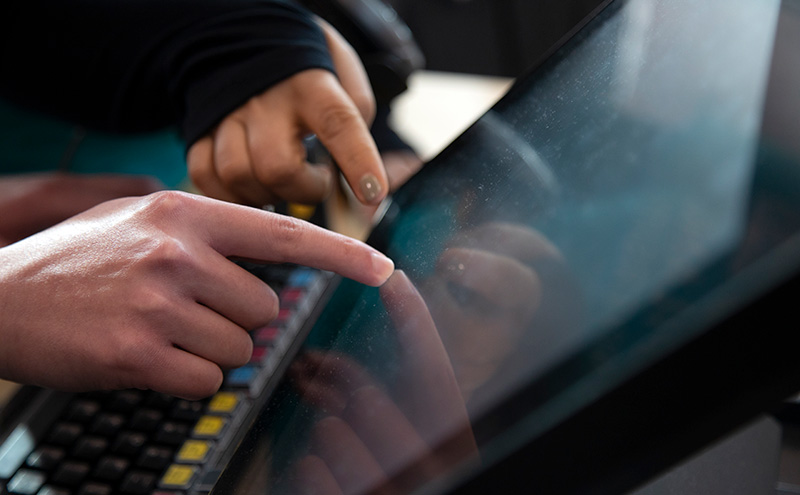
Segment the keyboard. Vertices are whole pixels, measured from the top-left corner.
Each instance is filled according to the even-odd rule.
[[[209,492],[258,409],[262,406],[286,364],[287,356],[297,351],[300,330],[308,330],[306,323],[319,304],[331,277],[330,273],[297,266],[240,264],[266,282],[279,294],[281,305],[278,318],[267,326],[251,331],[255,349],[248,365],[227,372],[220,391],[207,400],[189,401],[150,391],[128,390],[74,394],[54,391],[37,390],[31,403],[25,405],[18,423],[0,434],[0,495],[95,495],[122,494],[195,495]]]

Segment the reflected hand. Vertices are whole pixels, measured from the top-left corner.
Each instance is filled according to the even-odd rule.
[[[246,331],[269,322],[278,312],[278,298],[266,284],[228,259],[232,257],[301,264],[330,270],[371,285],[381,285],[394,269],[390,261],[366,245],[293,218],[173,191],[106,202],[51,228],[0,249],[0,377],[19,382],[66,390],[142,388],[193,399],[213,394],[222,382],[222,369],[245,365],[252,353],[252,340]]]
[[[401,379],[391,394],[353,360],[340,354],[316,352],[306,354],[293,367],[293,376],[302,396],[328,415],[312,427],[310,453],[293,466],[292,491],[304,493],[360,493],[379,486],[381,494],[410,490],[435,477],[454,464],[476,456],[477,452],[465,408],[444,348],[422,299],[402,272],[396,272],[381,288],[381,295],[397,330],[400,352]]]
[[[360,201],[365,204],[379,204],[388,191],[387,177],[367,123],[374,118],[375,103],[366,73],[355,51],[328,23],[318,20],[324,32],[338,77],[323,69],[305,70],[277,84],[249,101],[226,117],[209,135],[200,139],[190,147],[187,159],[190,174],[196,186],[207,195],[220,199],[258,206],[276,203],[281,200],[310,204],[322,202],[333,190],[334,171],[330,167],[307,162],[303,139],[307,134],[315,134],[330,153]]]
[[[2,177],[0,183],[0,247],[10,244],[54,225],[103,202],[113,199],[129,196],[142,196],[164,188],[157,180],[148,177],[115,175],[80,175],[60,173],[42,173]]]
[[[557,248],[538,232],[521,225],[494,222],[481,225],[453,238],[438,259],[435,274],[421,282],[420,290],[427,301],[437,301],[430,309],[452,360],[456,375],[466,399],[495,372],[500,362],[514,350],[521,336],[539,310],[544,286],[536,268],[537,263],[546,262],[563,264],[563,259]]]

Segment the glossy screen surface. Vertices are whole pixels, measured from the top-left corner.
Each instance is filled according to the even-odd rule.
[[[238,476],[252,486],[237,486],[237,493],[365,493],[383,485],[403,493],[434,486],[453,472],[486,463],[559,422],[577,408],[702,328],[696,324],[666,326],[780,242],[797,225],[795,216],[776,221],[763,188],[791,187],[770,182],[774,171],[756,169],[759,156],[781,151],[765,150],[760,128],[779,6],[778,0],[619,0],[612,3],[570,42],[513,88],[506,97],[399,191],[370,239],[402,269],[380,291],[342,280],[276,395],[262,413],[246,447],[247,470]],[[496,418],[505,398],[535,383],[525,409]]]

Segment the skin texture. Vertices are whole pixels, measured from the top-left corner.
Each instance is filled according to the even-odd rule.
[[[190,147],[187,157],[190,176],[200,191],[214,198],[256,206],[274,204],[281,200],[310,204],[322,202],[333,190],[335,171],[329,166],[307,163],[303,140],[313,133],[328,150],[360,202],[375,205],[384,199],[388,190],[388,179],[376,146],[369,133],[369,124],[374,117],[375,103],[366,74],[354,50],[334,29],[322,20],[318,20],[325,34],[337,75],[321,69],[305,70],[283,81],[250,100],[227,116],[211,132]]]
[[[60,173],[42,173],[10,176],[3,177],[0,181],[0,209],[2,216],[0,223],[0,247],[13,243],[54,225],[105,201],[128,196],[140,196],[161,190],[163,186],[155,179],[120,175],[79,175]]]
[[[266,284],[231,262],[230,258],[296,263],[330,270],[370,285],[381,285],[394,270],[391,261],[365,244],[289,217],[180,192],[164,191],[145,196],[106,201],[55,226],[0,249],[0,342],[0,378],[64,390],[133,388],[150,389],[190,399],[208,396],[220,387],[223,369],[244,365],[251,355],[252,342],[246,331],[270,321],[278,312],[278,298]]]

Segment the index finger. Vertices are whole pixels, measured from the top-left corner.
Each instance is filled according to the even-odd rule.
[[[394,272],[394,265],[392,261],[374,248],[352,238],[332,232],[296,218],[248,207],[196,196],[195,200],[205,228],[209,245],[217,251],[227,257],[238,257],[269,262],[292,263],[331,271],[368,285],[379,286]]]
[[[378,204],[384,199],[388,190],[388,179],[382,161],[367,124],[357,108],[333,74],[324,71],[323,77],[305,79],[300,89],[304,94],[299,112],[301,118],[327,149],[337,164],[359,200],[365,204]]]

